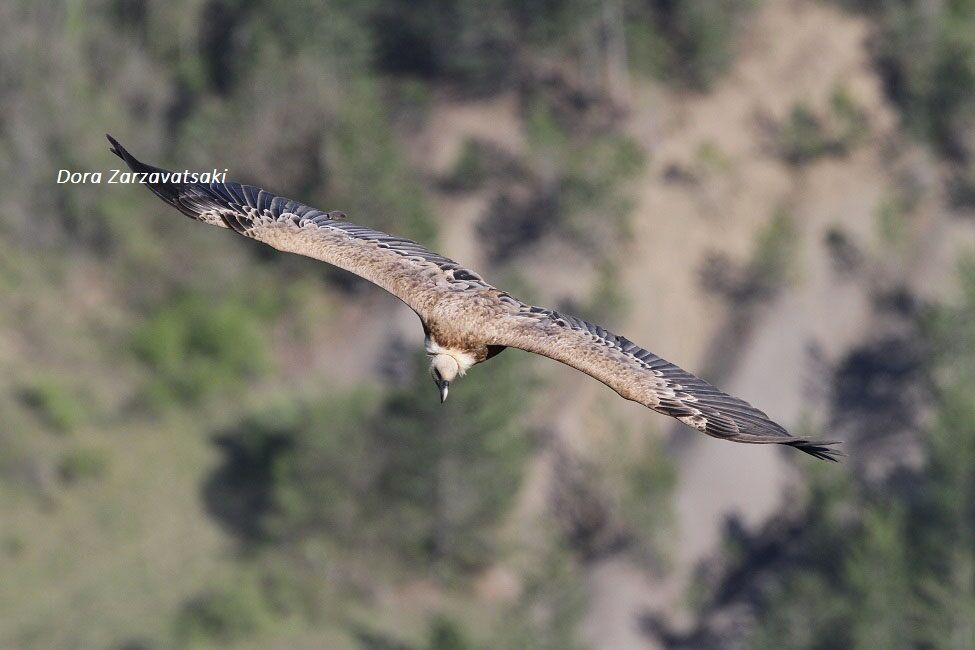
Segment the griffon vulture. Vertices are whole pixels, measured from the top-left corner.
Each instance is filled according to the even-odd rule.
[[[138,161],[109,135],[113,151],[136,173],[145,173],[145,184],[158,197],[192,219],[231,230],[280,250],[312,257],[358,275],[382,287],[412,308],[422,321],[431,374],[442,402],[447,398],[449,386],[471,368],[510,347],[546,356],[586,373],[616,391],[621,396],[672,417],[708,435],[733,442],[788,445],[821,459],[835,460],[839,452],[827,446],[835,443],[792,436],[763,412],[740,399],[731,396],[636,344],[599,326],[547,308],[528,305],[487,283],[476,273],[412,241],[352,223],[339,211],[324,212],[255,187],[231,182],[165,182],[167,171]]]

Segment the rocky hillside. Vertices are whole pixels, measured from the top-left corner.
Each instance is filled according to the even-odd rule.
[[[946,525],[972,488],[945,449],[968,450],[964,392],[971,365],[963,345],[970,278],[955,269],[975,240],[970,218],[975,94],[972,3],[764,1],[667,1],[265,3],[195,0],[172,4],[108,0],[85,7],[4,6],[0,111],[0,479],[0,647],[521,648],[806,647],[832,625],[844,629],[842,647],[884,647],[905,611],[924,605],[915,647],[942,647],[933,630],[961,630],[972,591],[962,579],[933,594],[949,563],[928,544],[964,560],[972,538]],[[418,353],[423,337],[412,312],[366,282],[184,220],[136,186],[55,184],[58,169],[109,170],[105,130],[150,162],[178,168],[230,168],[231,176],[418,240],[472,267],[519,296],[595,320],[758,405],[793,431],[844,440],[850,458],[841,466],[820,467],[790,451],[721,443],[675,425],[565,367],[513,351],[470,373],[441,408]],[[805,627],[789,624],[810,603],[869,603],[855,620],[828,606]],[[892,578],[861,558],[877,556],[904,570]],[[886,604],[863,596],[878,590],[894,595]]]

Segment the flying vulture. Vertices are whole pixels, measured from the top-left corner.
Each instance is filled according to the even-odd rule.
[[[361,276],[393,294],[416,312],[424,328],[426,353],[431,359],[430,372],[444,402],[450,385],[472,367],[511,347],[546,356],[586,373],[616,391],[621,396],[672,417],[708,435],[733,442],[788,445],[821,459],[834,460],[841,453],[827,446],[836,442],[795,437],[747,402],[728,395],[686,371],[604,328],[555,310],[529,305],[487,283],[476,273],[412,241],[352,223],[340,211],[325,212],[252,186],[231,182],[167,182],[167,171],[138,161],[109,135],[113,153],[120,157],[154,194],[192,219],[231,230],[280,250],[315,258]]]

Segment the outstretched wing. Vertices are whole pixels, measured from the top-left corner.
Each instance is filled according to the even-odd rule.
[[[818,441],[794,437],[760,410],[740,399],[730,396],[701,379],[629,341],[602,328],[577,318],[539,307],[525,306],[516,312],[508,312],[490,326],[492,343],[534,352],[569,365],[601,381],[623,397],[675,418],[708,435],[736,442],[765,444],[773,443],[791,446],[819,458],[836,461],[841,452],[829,448],[835,441]]]
[[[209,224],[228,228],[281,250],[311,257],[334,265],[358,275],[382,287],[406,303],[424,319],[444,294],[467,289],[494,289],[476,274],[452,260],[424,248],[415,242],[351,223],[341,211],[324,212],[255,187],[234,182],[171,182],[172,172],[140,162],[109,135],[113,151],[135,172],[147,174],[145,184],[157,196],[189,217]]]

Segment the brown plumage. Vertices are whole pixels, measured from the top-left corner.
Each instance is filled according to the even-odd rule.
[[[759,410],[740,399],[729,396],[708,383],[599,326],[547,309],[528,305],[485,282],[479,275],[414,242],[348,222],[342,212],[324,212],[251,186],[234,183],[163,183],[150,181],[145,183],[157,196],[193,219],[230,229],[281,250],[311,257],[340,267],[377,284],[413,308],[423,324],[433,378],[444,401],[450,381],[509,346],[532,352],[563,362],[599,380],[623,397],[675,418],[708,435],[736,442],[786,444],[822,459],[835,460],[839,452],[826,446],[835,443],[794,437]],[[166,172],[138,161],[109,135],[112,149],[135,172]]]

